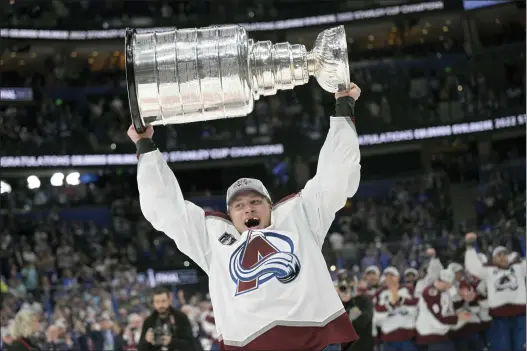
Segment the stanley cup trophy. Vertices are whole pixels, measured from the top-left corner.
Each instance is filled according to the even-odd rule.
[[[328,29],[318,35],[313,50],[308,52],[304,45],[284,43],[273,44],[269,41],[254,41],[248,38],[246,30],[242,26],[224,25],[195,29],[170,30],[159,32],[138,33],[130,28],[126,30],[125,48],[126,58],[126,74],[131,115],[133,124],[137,132],[143,132],[147,125],[165,125],[244,116],[252,112],[255,100],[262,96],[274,95],[279,90],[287,90],[307,83],[310,76],[314,76],[323,89],[333,93],[350,88],[350,80],[345,30],[343,26]]]

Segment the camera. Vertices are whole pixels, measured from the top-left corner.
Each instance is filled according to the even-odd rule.
[[[153,344],[156,346],[160,346],[163,345],[163,337],[166,336],[170,336],[171,334],[167,324],[163,324],[163,325],[158,324],[153,330],[154,334],[154,340]]]
[[[337,286],[340,292],[347,292],[350,286],[349,285],[348,278],[348,274],[347,270],[343,269],[342,269],[337,272],[337,279],[338,281]]]
[[[349,288],[349,285],[347,281],[339,281],[338,286],[339,291],[343,292],[347,292]]]

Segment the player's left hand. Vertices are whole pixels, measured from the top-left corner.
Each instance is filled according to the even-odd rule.
[[[171,341],[171,337],[170,335],[167,335],[163,336],[163,345],[166,346],[170,345]]]
[[[356,100],[360,97],[361,91],[361,90],[356,84],[352,83],[351,82],[351,87],[350,89],[346,91],[338,92],[335,94],[335,98],[337,99],[344,96],[349,96]]]

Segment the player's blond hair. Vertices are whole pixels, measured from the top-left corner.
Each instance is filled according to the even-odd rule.
[[[34,335],[36,331],[34,328],[34,322],[37,317],[36,314],[29,310],[22,310],[18,312],[14,320],[14,322],[11,328],[11,333],[14,338],[28,338]]]

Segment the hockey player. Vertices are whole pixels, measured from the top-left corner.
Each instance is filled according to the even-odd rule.
[[[354,83],[350,89],[336,94],[336,117],[331,117],[329,132],[320,152],[316,174],[300,193],[274,204],[265,186],[257,179],[242,178],[228,188],[226,198],[228,215],[206,213],[199,207],[185,200],[176,178],[152,140],[153,131],[151,127],[139,135],[131,126],[127,134],[136,144],[139,156],[137,177],[141,208],[145,217],[157,230],[162,231],[174,240],[180,250],[200,266],[209,275],[209,289],[221,346],[226,350],[339,350],[341,344],[354,342],[357,336],[334,287],[321,250],[324,240],[336,213],[357,190],[360,179],[360,155],[358,138],[353,121],[355,101],[360,97],[360,90]]]
[[[377,292],[380,287],[380,269],[376,266],[372,265],[367,267],[364,272],[364,277],[365,283],[360,284],[357,289],[357,295],[365,295],[372,299],[374,298]]]
[[[485,345],[490,345],[490,327],[492,319],[489,312],[488,296],[487,289],[486,281],[477,278],[472,275],[469,275],[475,279],[478,279],[478,285],[477,283],[476,290],[480,297],[478,301],[480,309],[478,315],[480,322],[480,336],[483,341]],[[487,265],[488,260],[486,255],[482,253],[478,253],[478,256],[483,265]]]
[[[415,324],[417,316],[417,308],[418,300],[413,295],[413,287],[400,284],[400,275],[398,270],[394,267],[387,267],[383,272],[385,279],[385,286],[379,290],[374,299],[375,306],[374,313],[374,323],[381,328],[380,338],[383,344],[383,351],[412,351],[417,350],[414,343],[415,331]]]
[[[459,320],[468,320],[471,314],[467,312],[461,312],[456,314],[454,307],[454,297],[457,293],[454,285],[455,276],[453,272],[447,269],[444,269],[439,272],[439,279],[432,284],[424,289],[419,301],[419,309],[416,324],[416,329],[417,335],[416,340],[418,344],[426,345],[428,351],[453,351],[455,348],[449,337],[449,333]]]
[[[417,269],[413,268],[406,268],[404,272],[404,279],[405,285],[411,285],[414,289],[419,278],[419,273]]]
[[[433,248],[429,248],[426,250],[426,254],[429,258],[428,264],[426,268],[426,274],[416,282],[414,295],[415,294],[416,297],[420,297],[424,289],[429,286],[433,284],[439,277],[439,273],[443,268],[441,261],[436,256],[436,250]]]
[[[482,351],[484,346],[483,340],[479,335],[481,323],[479,316],[480,310],[479,302],[481,295],[477,293],[476,289],[480,282],[479,280],[474,278],[465,272],[463,266],[458,263],[452,263],[447,266],[455,275],[455,284],[458,294],[453,298],[455,311],[458,314],[465,311],[470,313],[470,319],[466,320],[459,320],[450,333],[450,337],[454,343],[457,351]]]
[[[511,264],[506,248],[499,246],[492,251],[492,266],[483,265],[474,247],[477,237],[476,233],[469,233],[465,237],[466,241],[465,264],[467,271],[471,274],[486,282],[489,310],[492,320],[490,330],[490,342],[492,351],[516,351],[525,350],[526,334],[525,312],[527,295],[525,282],[527,269],[525,260]]]

